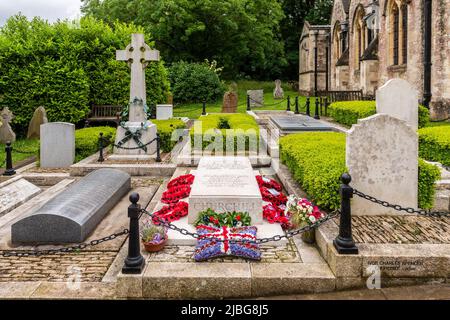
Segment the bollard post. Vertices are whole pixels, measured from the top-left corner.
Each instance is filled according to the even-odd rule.
[[[290,104],[291,106],[290,100],[290,96],[287,96],[287,106],[286,111],[291,111]]]
[[[250,102],[250,97],[251,96],[247,95],[247,111],[251,111]]]
[[[202,105],[202,115],[206,115],[206,100],[203,100]]]
[[[299,104],[298,102],[299,98],[297,95],[295,98],[295,114],[299,114]]]
[[[339,234],[333,242],[334,246],[339,254],[358,254],[358,249],[355,244],[352,235],[351,209],[351,205],[350,201],[353,196],[353,188],[349,184],[351,181],[351,177],[348,173],[344,173],[341,177],[342,183],[340,187],[341,206],[340,208],[341,212],[340,217]]]
[[[324,98],[325,112],[325,116],[328,116],[328,97],[326,97]]]
[[[99,139],[98,143],[99,147],[99,155],[98,162],[103,162],[104,160],[103,150],[104,146],[103,145],[103,134],[101,131],[99,134]]]
[[[306,114],[307,116],[311,116],[310,113],[310,98],[309,95],[306,99]]]
[[[3,174],[5,176],[11,176],[15,174],[16,172],[13,167],[12,154],[12,149],[11,142],[8,141],[6,144],[5,148],[6,158],[6,168]]]
[[[319,100],[316,96],[315,100],[315,104],[314,119],[320,119],[319,110]]]
[[[141,256],[140,243],[139,226],[140,204],[138,204],[139,198],[139,193],[133,193],[128,197],[131,203],[128,209],[128,216],[130,219],[128,246],[128,254],[125,260],[124,265],[122,269],[122,274],[140,274],[145,266],[145,261],[142,255]]]
[[[161,162],[160,149],[160,143],[161,145],[160,138],[161,140],[160,135],[158,132],[156,135],[156,144],[157,142],[156,151],[156,157],[155,161],[157,162]]]

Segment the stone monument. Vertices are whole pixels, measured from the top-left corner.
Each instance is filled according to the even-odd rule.
[[[167,120],[173,118],[173,105],[171,104],[158,104],[156,107],[156,119],[159,120]]]
[[[153,155],[156,151],[156,141],[150,144],[147,144],[156,138],[157,127],[148,118],[146,110],[146,92],[145,69],[150,61],[159,61],[159,51],[153,50],[145,43],[143,34],[132,34],[132,40],[125,50],[118,50],[116,53],[116,59],[120,61],[127,61],[131,70],[130,93],[129,120],[118,127],[116,137],[115,144],[123,148],[114,147],[114,155]]]
[[[250,107],[262,107],[264,104],[264,91],[262,90],[247,90],[247,95],[249,96],[250,100]]]
[[[75,158],[75,125],[70,123],[58,122],[52,122],[40,125],[40,167],[45,168],[63,168],[71,166],[74,162]]]
[[[238,100],[238,96],[236,92],[230,91],[229,91],[225,93],[223,98],[222,113],[236,113],[237,111]]]
[[[404,121],[385,114],[377,114],[367,118],[358,120],[358,124],[354,125],[347,133],[346,152],[346,164],[352,179],[352,187],[378,199],[403,206],[417,208],[418,204],[418,136],[416,131]],[[355,195],[352,201],[352,215],[398,215],[403,213],[368,201]]]
[[[46,111],[44,107],[41,106],[35,109],[33,116],[31,120],[28,127],[27,136],[28,139],[33,138],[40,138],[40,126],[48,122]]]
[[[284,97],[284,92],[281,86],[281,80],[277,79],[276,81],[275,79],[275,88],[273,93],[274,99],[283,99]]]
[[[0,184],[0,217],[11,211],[17,207],[21,205],[36,195],[41,192],[41,189],[33,184],[24,179],[21,175],[19,175],[1,183]]]
[[[15,142],[16,138],[16,136],[12,129],[10,125],[10,123],[14,117],[13,113],[10,111],[8,107],[6,107],[1,111],[0,115],[1,119],[0,134],[0,143]]]

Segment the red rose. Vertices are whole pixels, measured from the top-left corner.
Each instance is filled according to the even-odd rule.
[[[236,220],[239,221],[241,220],[241,216],[239,214],[237,217],[236,215]]]

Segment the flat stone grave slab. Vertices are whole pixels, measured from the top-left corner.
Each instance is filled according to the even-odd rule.
[[[122,171],[114,169],[98,169],[72,185],[42,206],[41,208],[13,224],[11,228],[11,240],[13,244],[32,243],[76,243],[84,241],[102,220],[103,218],[131,188],[131,180],[130,175]]]
[[[19,175],[0,184],[0,217],[4,215],[22,204],[41,192],[41,189],[33,184],[24,179],[21,175]]]
[[[313,131],[336,131],[336,129],[325,122],[306,116],[302,115],[290,116],[277,116],[273,115],[275,116],[270,116],[270,120],[283,132],[290,132]]]
[[[189,198],[189,208],[188,221],[192,224],[196,221],[199,212],[206,210],[210,208],[220,213],[237,211],[248,212],[251,217],[252,225],[256,225],[261,224],[263,220],[262,213],[262,197],[257,182],[255,178],[250,160],[246,157],[202,157],[197,168],[195,178]]]

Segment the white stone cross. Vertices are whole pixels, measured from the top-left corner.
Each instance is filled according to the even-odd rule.
[[[149,46],[145,43],[143,34],[133,33],[131,44],[128,45],[125,50],[116,50],[116,60],[121,61],[127,61],[131,69],[130,94],[130,101],[132,101],[136,98],[142,100],[145,105],[146,101],[146,94],[145,69],[149,61],[160,61],[159,50],[151,50]],[[146,121],[142,118],[142,114],[137,114],[130,109],[129,121],[137,121],[135,122]]]

